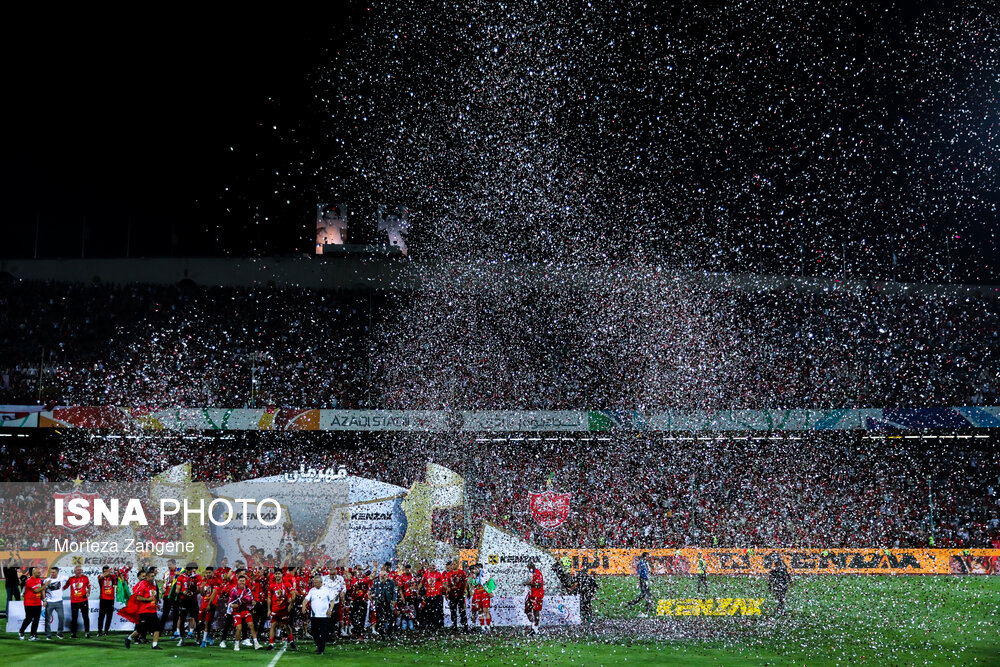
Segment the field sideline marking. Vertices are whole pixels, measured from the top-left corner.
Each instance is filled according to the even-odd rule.
[[[283,646],[279,651],[272,659],[269,663],[267,667],[274,667],[277,663],[285,651],[287,647]]]

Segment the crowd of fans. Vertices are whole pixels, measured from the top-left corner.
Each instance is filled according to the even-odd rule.
[[[472,547],[485,520],[546,547],[917,547],[989,547],[1000,535],[1000,455],[991,440],[940,442],[869,439],[863,434],[815,434],[796,439],[669,440],[628,434],[609,441],[551,445],[487,444],[441,436],[431,441],[403,436],[345,442],[328,433],[246,434],[224,443],[214,438],[161,437],[114,441],[86,435],[67,437],[50,449],[8,444],[0,444],[0,479],[7,481],[147,480],[171,466],[190,462],[194,480],[214,485],[295,471],[302,464],[320,469],[344,465],[350,474],[410,488],[415,481],[424,481],[427,461],[443,465],[465,477],[466,500],[462,508],[438,514],[437,537]],[[567,521],[554,529],[542,528],[532,514],[529,494],[548,490],[571,494]],[[24,527],[23,506],[6,500],[0,508],[0,527]],[[35,547],[67,535],[31,530]]]
[[[256,406],[356,407],[366,398],[368,297],[277,288],[205,288],[186,286],[57,284],[21,281],[7,288],[0,314],[0,346],[9,365],[0,373],[0,403],[15,404],[197,406],[247,407]]]
[[[421,308],[421,299],[289,288],[233,288],[137,285],[121,286],[18,281],[6,287],[0,317],[0,344],[5,360],[0,368],[0,404],[126,405],[154,407],[381,407],[399,409],[715,409],[925,407],[997,404],[1000,385],[1000,305],[995,298],[907,296],[795,290],[717,290],[664,301],[654,315],[627,304],[603,313],[588,306],[588,299],[513,304],[501,327],[482,302],[445,296],[424,315],[399,315],[394,310]],[[644,295],[628,293],[639,305]]]

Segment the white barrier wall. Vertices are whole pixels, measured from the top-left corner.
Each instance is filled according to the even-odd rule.
[[[560,595],[558,596],[545,596],[540,617],[540,626],[577,625],[581,623],[579,596]],[[526,626],[530,623],[524,611],[525,596],[496,596],[492,598],[491,604],[492,626]],[[445,603],[445,627],[451,627],[450,607],[446,598]],[[466,613],[471,625],[471,601],[467,600]]]
[[[7,624],[7,632],[12,633],[18,632],[25,617],[23,601],[11,601],[9,604]],[[115,612],[112,617],[111,631],[131,631],[135,626]],[[99,610],[99,600],[89,600],[90,632],[96,635]],[[64,633],[69,633],[71,626],[71,609],[69,600],[64,600],[64,621],[63,628]],[[38,635],[44,634],[44,618],[39,620]],[[78,618],[78,636],[82,636],[83,630],[82,619]],[[116,611],[124,605],[116,603]],[[30,626],[25,632],[30,634]],[[58,626],[52,629],[54,633]]]

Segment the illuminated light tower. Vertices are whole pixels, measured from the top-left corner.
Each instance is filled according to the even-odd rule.
[[[316,255],[323,255],[325,245],[344,245],[348,223],[347,209],[346,204],[318,204],[317,209],[316,232]]]

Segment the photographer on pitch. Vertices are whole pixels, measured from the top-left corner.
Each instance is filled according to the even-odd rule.
[[[770,571],[768,577],[768,586],[771,592],[775,597],[777,603],[776,610],[776,614],[780,615],[784,612],[785,600],[791,581],[791,576],[783,560],[779,559],[776,564]]]
[[[599,585],[589,565],[585,565],[575,575],[572,588],[580,597],[580,605],[581,617],[584,622],[591,622],[594,617],[592,605],[597,593],[599,590]]]
[[[644,615],[647,616],[652,613],[653,602],[649,582],[650,573],[649,562],[649,552],[643,552],[638,560],[636,564],[636,572],[639,591],[639,595],[628,603],[630,607],[644,601],[646,610]]]

